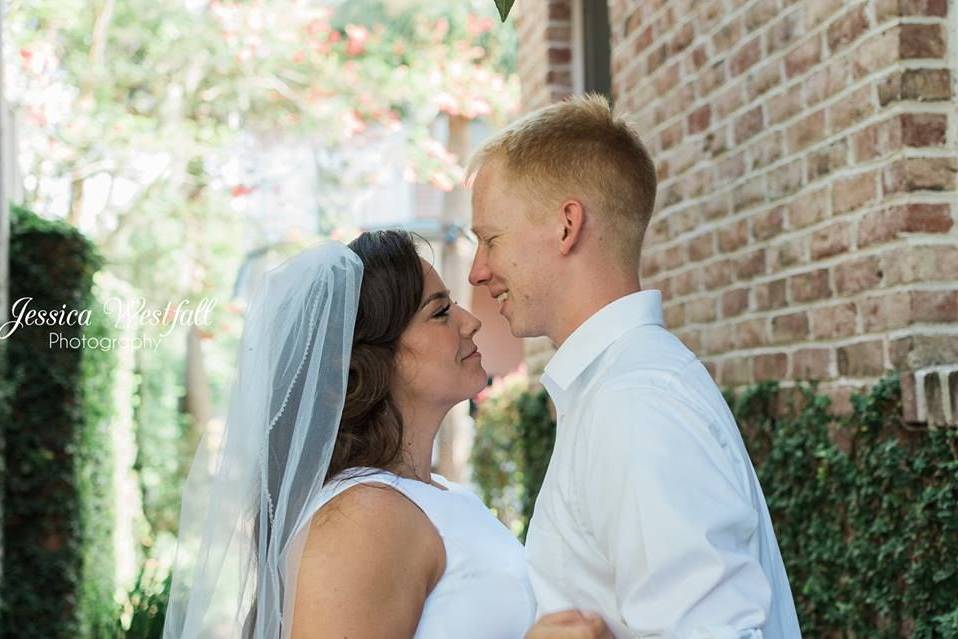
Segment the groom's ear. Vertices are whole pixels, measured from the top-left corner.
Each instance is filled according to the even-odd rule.
[[[566,200],[561,206],[560,215],[562,227],[559,247],[561,255],[567,255],[572,252],[580,238],[583,226],[585,222],[585,213],[583,205],[579,200]]]

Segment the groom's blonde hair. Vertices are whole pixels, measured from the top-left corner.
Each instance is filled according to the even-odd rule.
[[[566,197],[582,198],[608,226],[611,236],[625,259],[638,259],[643,237],[654,207],[656,188],[655,166],[638,135],[624,120],[614,115],[606,98],[600,95],[588,94],[573,97],[530,113],[497,133],[478,150],[469,163],[466,179],[471,182],[486,162],[500,162],[509,181],[525,188],[530,197],[550,205],[559,203]]]

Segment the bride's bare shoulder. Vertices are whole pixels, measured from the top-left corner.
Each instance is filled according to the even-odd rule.
[[[299,566],[293,630],[293,638],[413,636],[425,600],[445,570],[445,552],[438,532],[423,512],[399,491],[382,484],[362,484],[349,488],[329,502],[313,517]]]

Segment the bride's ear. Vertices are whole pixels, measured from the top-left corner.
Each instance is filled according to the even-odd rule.
[[[566,200],[561,206],[560,214],[561,220],[561,234],[559,247],[561,255],[568,255],[574,248],[580,239],[581,234],[585,219],[585,213],[583,205],[579,200]]]

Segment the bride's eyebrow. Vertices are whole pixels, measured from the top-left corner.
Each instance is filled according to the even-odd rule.
[[[427,297],[422,303],[419,308],[420,310],[422,309],[431,302],[438,299],[449,299],[449,290],[442,290],[434,293]]]

